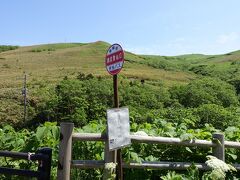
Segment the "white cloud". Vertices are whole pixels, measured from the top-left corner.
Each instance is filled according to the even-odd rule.
[[[239,37],[240,37],[239,33],[235,32],[231,32],[231,33],[220,35],[217,40],[217,43],[224,45],[225,44],[236,43],[234,42],[238,41]]]
[[[134,45],[128,46],[126,48],[126,50],[137,54],[141,54],[170,55],[175,55],[190,54],[194,53],[201,54],[223,54],[234,51],[240,49],[240,32],[229,32],[231,33],[221,34],[218,36],[203,39],[197,38],[181,37],[181,36],[164,43],[162,42],[154,42],[151,44],[138,45],[132,46]]]
[[[125,46],[127,51],[138,54],[155,55],[175,55],[184,54],[188,52],[187,50],[190,48],[185,37],[178,37],[168,43],[158,42],[154,42],[153,44],[137,45],[136,46],[130,45]]]

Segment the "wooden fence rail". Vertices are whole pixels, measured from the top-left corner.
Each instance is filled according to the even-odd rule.
[[[12,152],[10,151],[0,151],[0,157],[8,157],[16,159],[24,159],[30,161],[37,161],[39,162],[37,171],[25,169],[16,169],[8,167],[4,167],[0,166],[0,174],[8,175],[13,176],[13,175],[24,176],[29,178],[31,177],[35,177],[39,180],[50,180],[51,176],[51,167],[52,153],[52,149],[48,148],[41,148],[35,153]]]
[[[114,156],[109,158],[108,154],[109,152],[107,147],[107,135],[99,133],[73,133],[73,123],[63,123],[60,125],[61,133],[61,139],[59,153],[58,178],[58,180],[70,180],[70,168],[78,168],[82,169],[91,168],[104,168],[104,164],[111,161],[115,162]],[[220,133],[216,133],[212,135],[212,141],[202,140],[189,140],[183,141],[179,138],[159,137],[148,136],[130,135],[131,141],[139,143],[150,143],[170,145],[183,146],[189,147],[194,146],[205,148],[212,148],[212,155],[224,161],[225,161],[225,148],[235,148],[240,149],[240,142],[224,141],[224,135]],[[105,159],[100,161],[92,160],[72,160],[71,156],[72,146],[72,142],[76,141],[101,141],[105,142]],[[141,164],[132,162],[127,164],[123,162],[123,168],[137,168],[144,169],[142,168],[155,169],[161,169],[182,170],[187,168],[192,164],[188,162],[153,162],[143,161]],[[204,163],[195,163],[196,167],[201,170],[209,170],[210,168]],[[240,170],[240,164],[234,164],[236,169]]]

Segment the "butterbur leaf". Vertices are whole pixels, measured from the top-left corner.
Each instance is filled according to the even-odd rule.
[[[104,152],[102,152],[101,155],[101,159],[104,159]]]
[[[131,158],[135,160],[136,159],[138,159],[138,157],[137,153],[133,152],[130,152],[130,154]]]
[[[229,157],[230,155],[232,159],[235,160],[237,159],[237,155],[230,153],[228,153]]]
[[[96,154],[95,156],[96,160],[101,160],[101,155],[100,154]]]
[[[193,139],[195,137],[191,134],[187,133],[183,134],[180,136],[180,138],[183,142],[184,141]]]
[[[46,129],[46,127],[42,126],[44,127],[38,127],[37,129],[36,136],[37,140],[41,141],[43,139]]]
[[[138,162],[136,163],[141,163],[141,159],[138,155],[138,154],[134,152],[130,152],[130,155],[132,160]]]
[[[147,157],[144,159],[147,161],[158,161],[158,158],[155,157],[151,155]]]
[[[185,148],[188,152],[193,153],[191,149],[188,147]]]
[[[57,124],[57,122],[46,122],[45,121],[44,126],[49,127],[56,126]]]
[[[59,135],[60,131],[59,133],[59,128],[57,126],[53,126],[52,129],[52,135],[54,139],[58,139]]]
[[[183,175],[178,174],[174,171],[169,171],[166,176],[161,176],[161,179],[164,180],[183,180],[184,179]]]

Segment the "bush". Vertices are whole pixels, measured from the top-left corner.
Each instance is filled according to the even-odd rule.
[[[5,51],[14,50],[18,48],[20,46],[16,46],[4,45],[0,45],[0,53]]]
[[[234,78],[236,79],[232,79],[228,81],[228,82],[234,86],[237,92],[237,94],[240,94],[240,78]]]
[[[196,80],[184,86],[177,86],[173,87],[170,91],[171,93],[171,97],[178,100],[180,104],[184,105],[186,107],[197,107],[204,104],[213,104],[220,105],[224,107],[236,106],[239,104],[237,95],[235,90],[233,86],[223,81],[217,79],[209,78],[204,78],[202,79]]]
[[[195,109],[194,114],[198,116],[199,117],[198,128],[202,128],[206,123],[213,125],[215,128],[224,130],[226,127],[231,126],[236,126],[239,124],[240,120],[240,118],[235,108],[229,109],[231,108],[225,108],[219,105],[213,104],[204,104]]]

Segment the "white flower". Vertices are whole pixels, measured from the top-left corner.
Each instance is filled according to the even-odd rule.
[[[208,160],[207,159],[206,164],[210,167],[214,169],[219,169],[224,172],[233,171],[231,170],[236,171],[236,169],[232,166],[219,159],[213,156],[209,155],[207,156]]]
[[[104,171],[103,180],[114,180],[116,176],[115,171],[117,163],[112,163],[112,162],[110,163],[105,163]]]
[[[116,168],[117,163],[105,163],[105,169],[111,170]]]
[[[212,173],[211,174],[212,176],[225,178],[225,173],[229,171],[236,171],[236,169],[232,166],[217,158],[213,156],[209,155],[208,154],[206,164],[213,169]]]

